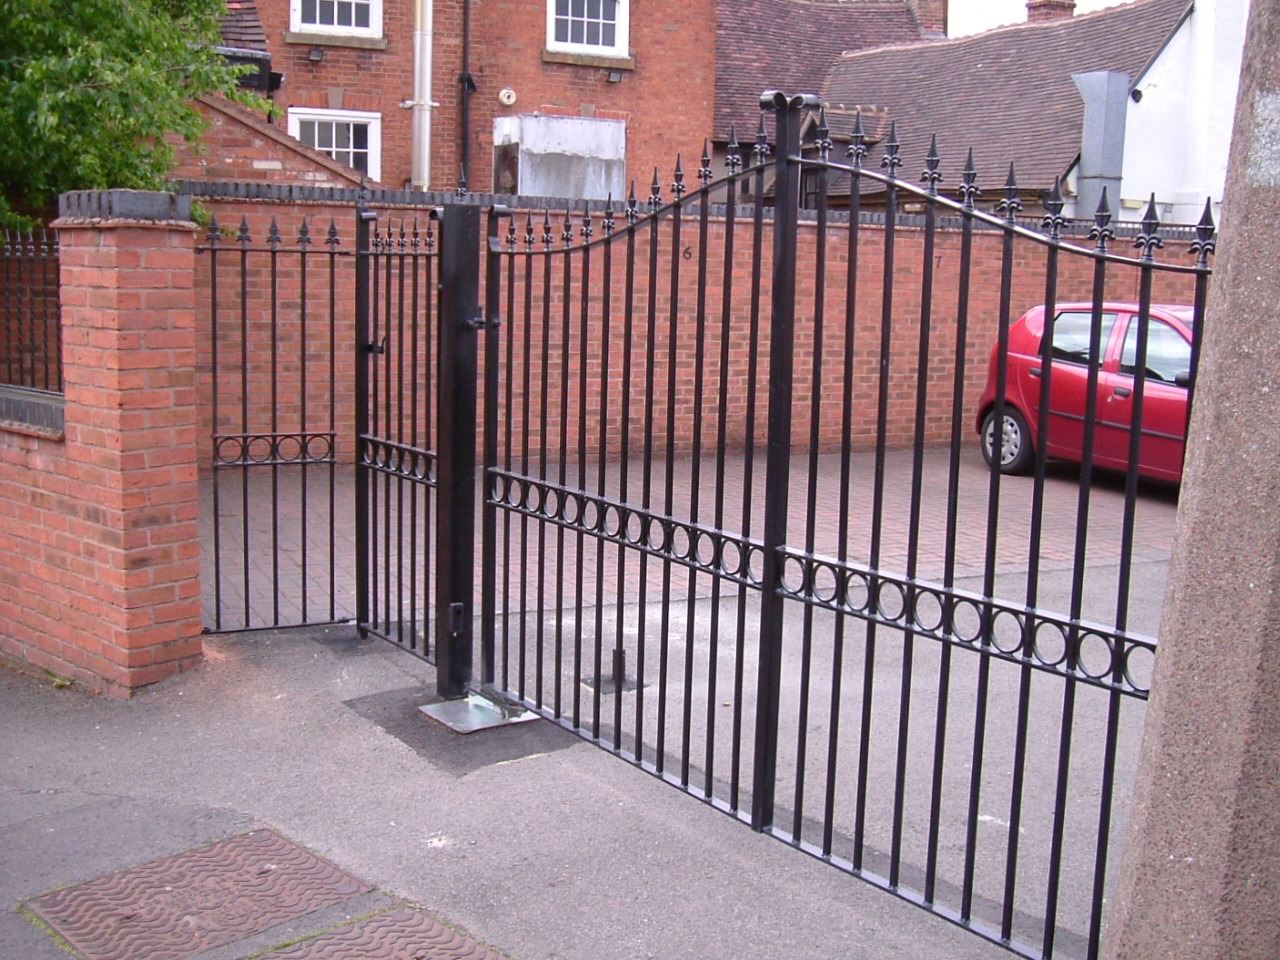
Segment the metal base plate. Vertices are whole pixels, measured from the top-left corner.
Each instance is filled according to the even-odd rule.
[[[521,723],[539,719],[538,715],[519,706],[490,698],[478,693],[473,693],[462,699],[446,701],[420,706],[418,711],[428,718],[444,725],[457,733],[468,734],[481,730]]]

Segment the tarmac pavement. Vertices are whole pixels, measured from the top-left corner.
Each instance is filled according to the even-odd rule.
[[[433,667],[383,641],[357,639],[353,627],[342,626],[208,637],[204,666],[124,700],[94,698],[35,677],[0,670],[0,959],[65,960],[68,953],[18,908],[38,894],[255,829],[270,828],[378,891],[353,903],[349,914],[403,899],[518,960],[730,957],[967,960],[1008,956],[1003,950],[895,898],[784,847],[544,721],[461,736],[430,723],[415,708],[433,699]],[[255,953],[315,931],[284,923],[254,940]],[[330,911],[322,924],[338,925],[346,915]]]

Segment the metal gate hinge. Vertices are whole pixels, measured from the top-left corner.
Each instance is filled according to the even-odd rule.
[[[501,322],[500,318],[489,319],[482,315],[479,315],[474,318],[465,322],[466,329],[480,330],[497,328]]]

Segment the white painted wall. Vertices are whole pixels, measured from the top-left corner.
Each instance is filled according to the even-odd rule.
[[[1136,84],[1142,100],[1129,103],[1123,173],[1121,220],[1140,220],[1152,193],[1156,196],[1158,212],[1164,222],[1195,223],[1200,219],[1207,196],[1213,200],[1215,220],[1219,218],[1238,83],[1249,0],[1196,0],[1194,11],[1146,75]]]

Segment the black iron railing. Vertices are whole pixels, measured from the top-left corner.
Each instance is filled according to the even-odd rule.
[[[38,231],[26,232],[5,231],[0,241],[0,384],[56,393],[62,393],[62,348],[59,303],[59,263],[57,233],[43,228]]]

